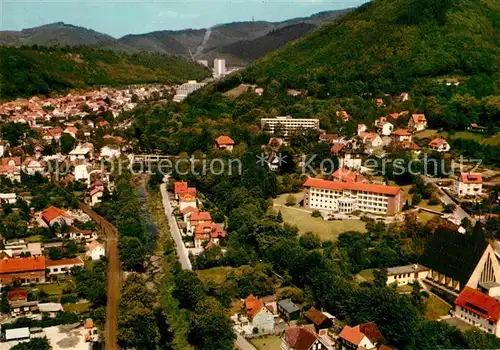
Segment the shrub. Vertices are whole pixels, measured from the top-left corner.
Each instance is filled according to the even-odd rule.
[[[295,206],[297,202],[295,196],[291,194],[287,196],[286,201],[286,205],[289,206]]]
[[[318,210],[314,210],[311,215],[313,216],[311,217],[321,217],[322,215],[320,211]]]

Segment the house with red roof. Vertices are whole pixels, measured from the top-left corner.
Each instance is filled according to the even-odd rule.
[[[62,129],[60,128],[50,128],[46,130],[42,138],[45,142],[49,144],[53,141],[59,141],[61,137],[62,131]]]
[[[178,181],[174,182],[174,193],[175,199],[179,199],[179,195],[185,193],[192,193],[195,197],[197,192],[195,187],[188,187],[188,183],[183,181]]]
[[[392,132],[391,136],[394,142],[412,142],[412,133],[405,129],[397,129]]]
[[[368,150],[371,150],[382,147],[384,143],[382,139],[377,133],[373,132],[361,132],[363,133],[359,133],[359,138],[360,140],[365,146]]]
[[[347,111],[343,110],[338,110],[340,111],[336,111],[336,115],[337,119],[338,119],[344,122],[348,122],[351,118],[350,114]]]
[[[226,236],[226,232],[217,224],[210,222],[204,222],[195,226],[194,231],[194,236],[195,248],[203,248],[204,244],[210,244],[211,246],[218,245],[224,240]]]
[[[482,192],[483,181],[481,173],[473,173],[461,172],[454,183],[454,190],[459,197],[470,196],[476,196],[481,194]]]
[[[199,210],[195,207],[189,206],[180,211],[183,216],[183,221],[187,224],[192,213],[199,213]]]
[[[478,290],[466,286],[455,301],[455,317],[482,330],[495,336],[500,337],[500,329],[499,325],[500,317],[500,300],[483,293]]]
[[[235,143],[233,139],[232,139],[228,136],[222,135],[215,139],[216,148],[220,150],[226,150],[230,152],[233,150]]]
[[[251,334],[254,333],[254,329],[257,329],[259,334],[266,334],[271,333],[274,329],[275,324],[274,315],[264,304],[261,300],[251,294],[245,299],[244,303],[245,311],[249,321],[249,325],[247,333]]]
[[[27,302],[28,300],[28,292],[24,290],[19,289],[15,289],[15,290],[8,291],[7,295],[8,303],[12,306],[18,304],[23,304]]]
[[[281,350],[315,350],[326,349],[322,344],[318,338],[316,334],[312,325],[308,325],[306,326],[293,326],[286,329],[282,336]]]
[[[203,224],[210,224],[213,222],[212,221],[210,213],[205,211],[205,212],[196,212],[191,214],[189,223],[188,224],[188,230],[193,231],[196,227],[197,226]]]
[[[377,343],[383,339],[382,335],[378,329],[374,322],[370,322],[354,326],[356,327],[345,326],[340,333],[337,339],[337,344],[339,349],[348,350],[356,350],[361,349],[372,350],[377,349]]]
[[[26,285],[32,283],[44,283],[45,279],[46,259],[42,256],[37,257],[33,257],[5,258],[0,260],[0,289],[2,285],[11,285],[17,280],[21,285]]]
[[[94,240],[89,244],[87,245],[86,258],[86,259],[91,260],[100,260],[101,256],[105,256],[105,250],[104,246],[100,243],[98,241]]]
[[[427,127],[427,122],[426,118],[424,114],[413,114],[411,118],[409,119],[408,124],[408,130],[409,130],[413,132],[417,132],[425,130]]]
[[[182,210],[188,207],[197,207],[197,202],[196,195],[189,191],[184,191],[186,192],[181,192],[178,197],[179,199],[179,209],[182,213]]]
[[[436,138],[429,142],[428,146],[433,150],[437,152],[447,152],[450,150],[450,146],[448,142],[445,140],[441,138]]]
[[[84,267],[84,261],[79,257],[74,258],[56,260],[52,260],[46,259],[46,267],[48,271],[48,275],[55,275],[68,274],[72,268],[79,266],[80,267]]]
[[[71,226],[73,223],[73,219],[69,213],[63,210],[53,206],[51,206],[41,212],[41,218],[48,226],[52,226],[57,223],[60,225],[66,224],[64,225]]]
[[[14,182],[14,181],[21,182],[21,158],[19,157],[4,157],[6,158],[2,158],[2,162],[0,168],[0,176],[4,176]]]
[[[304,207],[315,210],[334,212],[345,214],[349,214],[355,211],[367,212],[385,215],[394,215],[401,211],[404,204],[404,194],[400,187],[358,182],[343,182],[331,181],[314,178],[308,178],[304,184],[305,189],[304,200]]]

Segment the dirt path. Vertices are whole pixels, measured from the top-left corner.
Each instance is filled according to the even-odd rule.
[[[107,267],[107,296],[105,333],[105,350],[114,350],[118,349],[117,340],[117,333],[118,329],[117,320],[120,294],[121,280],[121,269],[118,251],[118,230],[110,223],[91,209],[91,208],[83,203],[78,206],[98,224],[106,235],[107,239],[107,245],[106,249],[108,262]]]

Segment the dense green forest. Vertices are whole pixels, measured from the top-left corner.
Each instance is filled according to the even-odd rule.
[[[417,85],[421,78],[450,76],[459,77],[487,74],[493,81],[497,93],[500,89],[500,52],[499,48],[500,30],[500,3],[494,0],[374,0],[362,6],[336,23],[324,27],[260,59],[243,73],[243,79],[261,84],[274,80],[288,87],[306,89],[314,95],[323,96],[371,93],[392,93],[406,91]]]
[[[38,94],[45,95],[61,92],[74,88],[87,88],[100,85],[114,86],[144,83],[180,83],[190,79],[201,80],[209,75],[206,68],[182,58],[154,53],[147,53],[127,54],[84,47],[76,48],[65,47],[59,48],[49,48],[33,46],[20,48],[0,47],[0,100],[29,96]]]

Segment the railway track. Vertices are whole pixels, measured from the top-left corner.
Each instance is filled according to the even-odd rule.
[[[79,208],[92,218],[101,228],[105,234],[107,239],[106,255],[108,260],[107,265],[107,297],[106,312],[104,336],[105,336],[105,350],[117,350],[118,314],[119,303],[122,274],[119,258],[118,245],[118,230],[111,223],[95,212],[92,208],[80,202]]]

